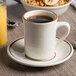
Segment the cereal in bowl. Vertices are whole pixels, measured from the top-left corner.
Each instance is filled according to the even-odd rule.
[[[46,5],[45,0],[24,0],[25,2],[31,4],[31,5],[40,6],[45,7],[43,6],[54,7],[66,4],[66,2],[67,4],[69,0],[56,0],[57,1],[59,1],[55,3],[55,2],[54,3],[56,4],[51,5],[53,4],[47,4]],[[50,0],[53,1],[56,1],[54,0]],[[51,1],[49,0],[47,0],[47,1]]]

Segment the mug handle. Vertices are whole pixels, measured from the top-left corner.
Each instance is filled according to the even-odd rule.
[[[70,24],[66,22],[57,22],[57,29],[56,30],[61,27],[63,26],[67,28],[67,32],[59,39],[57,40],[57,44],[61,43],[61,41],[65,40],[68,35],[69,35],[70,31]]]

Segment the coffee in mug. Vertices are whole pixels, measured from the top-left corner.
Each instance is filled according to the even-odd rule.
[[[41,23],[45,23],[53,21],[53,18],[49,16],[45,15],[35,15],[28,17],[27,20],[32,22]]]
[[[68,35],[70,31],[70,27],[69,23],[65,22],[58,22],[57,19],[58,21],[58,16],[54,13],[50,11],[42,10],[31,10],[33,11],[26,12],[23,17],[24,31],[24,37],[25,47],[24,45],[25,49],[25,52],[26,56],[32,59],[37,60],[48,60],[54,58],[55,56],[56,49],[57,45],[61,43],[61,41],[63,41]],[[59,39],[56,38],[56,33],[58,28],[62,27],[62,26],[66,27],[66,30],[68,31],[66,31],[64,36],[63,36]]]

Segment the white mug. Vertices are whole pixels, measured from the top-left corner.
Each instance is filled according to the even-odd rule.
[[[32,59],[39,60],[47,60],[51,59],[55,57],[55,51],[56,51],[55,49],[57,45],[55,45],[61,43],[61,41],[63,41],[68,35],[70,31],[70,27],[69,23],[65,22],[57,22],[58,18],[56,14],[50,11],[42,10],[31,10],[33,11],[26,12],[23,16],[24,31],[25,48],[25,52],[26,56]],[[35,16],[33,15],[46,15],[53,18],[55,20],[45,23],[39,23],[28,21],[27,18],[31,16]],[[56,32],[58,28],[62,27],[63,26],[67,28],[67,31],[63,37],[61,37],[58,41],[56,38]]]

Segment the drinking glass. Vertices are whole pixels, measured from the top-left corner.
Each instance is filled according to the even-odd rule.
[[[6,43],[7,41],[7,15],[6,4],[6,0],[0,0],[0,47]]]

